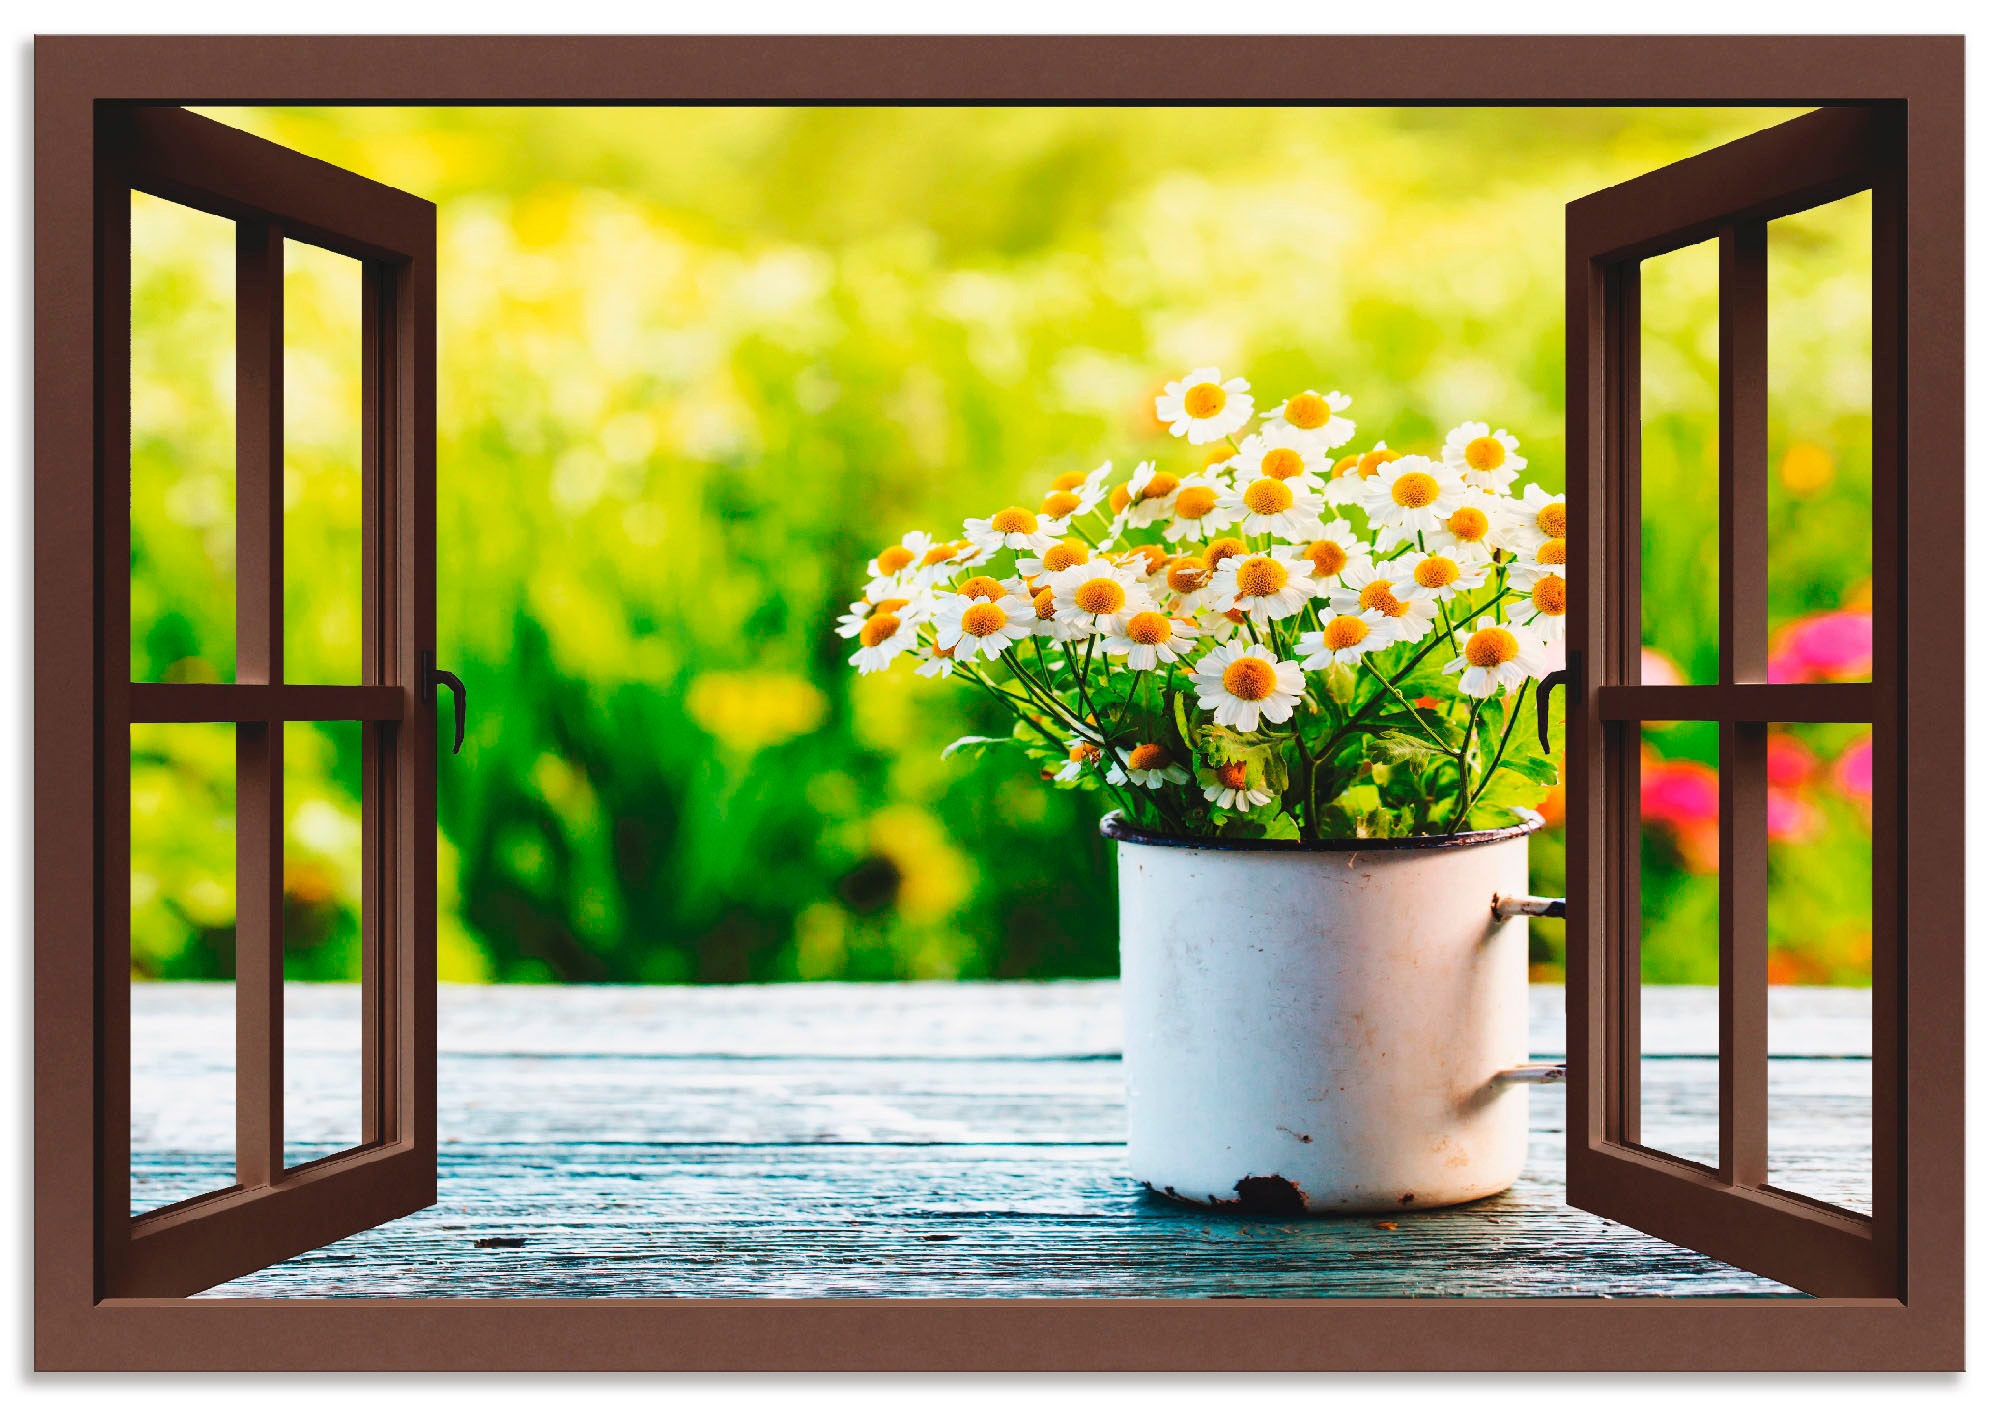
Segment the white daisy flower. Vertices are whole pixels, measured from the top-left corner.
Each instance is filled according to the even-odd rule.
[[[919,622],[914,618],[906,618],[892,611],[874,613],[862,625],[856,635],[860,647],[848,660],[863,675],[886,670],[897,656],[917,645]]]
[[[1383,573],[1394,585],[1395,594],[1402,599],[1433,601],[1445,599],[1463,591],[1481,588],[1491,573],[1492,563],[1468,565],[1453,552],[1440,550],[1432,552],[1412,552],[1380,566]]]
[[[1533,546],[1531,555],[1523,555],[1509,565],[1526,569],[1532,575],[1566,577],[1566,539],[1559,537],[1545,539]]]
[[[1058,477],[1046,495],[1040,509],[1041,515],[1049,520],[1049,531],[1058,534],[1068,532],[1075,518],[1094,513],[1107,497],[1106,483],[1112,470],[1112,464],[1108,461],[1089,475],[1065,474]]]
[[[1518,453],[1519,440],[1504,429],[1494,430],[1484,422],[1466,421],[1447,433],[1441,453],[1443,463],[1458,472],[1468,485],[1491,492],[1504,492],[1527,466],[1527,460]]]
[[[1133,567],[1095,557],[1085,563],[1048,576],[1043,584],[1052,589],[1056,620],[1078,626],[1093,634],[1108,635],[1118,632],[1133,613],[1155,609],[1157,604]]]
[[[1426,545],[1435,553],[1453,555],[1468,566],[1492,561],[1496,551],[1511,550],[1516,517],[1514,500],[1486,493],[1469,493],[1445,518],[1442,532],[1426,537]]]
[[[1242,611],[1250,620],[1260,623],[1289,617],[1301,611],[1316,592],[1306,565],[1297,555],[1298,548],[1280,548],[1268,553],[1244,553],[1225,557],[1216,566],[1206,599],[1210,609]]]
[[[1300,430],[1281,421],[1268,422],[1256,433],[1243,439],[1240,451],[1225,464],[1241,485],[1261,478],[1274,478],[1292,483],[1295,488],[1302,483],[1318,491],[1331,468],[1327,446],[1310,432]]]
[[[1363,481],[1357,500],[1377,530],[1377,548],[1429,534],[1434,536],[1462,498],[1465,489],[1454,471],[1422,455],[1407,455],[1381,466],[1377,473]]]
[[[1511,501],[1515,515],[1512,547],[1523,558],[1533,558],[1536,548],[1546,541],[1566,538],[1566,494],[1551,495],[1538,485],[1527,484],[1519,501]]]
[[[1030,632],[1035,636],[1061,642],[1070,642],[1084,639],[1091,632],[1081,620],[1066,620],[1058,617],[1054,589],[1045,583],[1031,588],[1032,594],[1029,598],[1035,616]]]
[[[1185,437],[1190,444],[1208,444],[1233,434],[1250,419],[1255,409],[1248,382],[1240,377],[1224,380],[1218,367],[1198,368],[1180,380],[1169,382],[1156,399],[1156,414],[1175,437]]]
[[[851,603],[847,613],[839,617],[836,626],[836,634],[843,638],[851,638],[859,634],[869,619],[876,614],[875,602],[865,599]]]
[[[964,520],[965,535],[979,554],[978,560],[984,561],[1003,548],[1042,554],[1056,541],[1047,518],[1021,507],[1006,507],[988,518],[968,518]]]
[[[1459,690],[1468,696],[1486,698],[1497,692],[1509,692],[1540,672],[1547,672],[1546,656],[1538,647],[1524,647],[1524,641],[1513,629],[1499,625],[1491,615],[1478,619],[1474,629],[1463,640],[1460,653],[1441,670],[1448,675],[1463,671]]]
[[[1165,501],[1169,503],[1164,534],[1166,542],[1196,541],[1214,534],[1229,526],[1241,512],[1240,504],[1232,508],[1229,503],[1229,491],[1225,483],[1204,474],[1185,480]]]
[[[1118,628],[1105,636],[1104,647],[1108,653],[1123,655],[1128,668],[1147,672],[1162,663],[1171,663],[1195,648],[1198,637],[1192,622],[1175,618],[1157,610],[1145,610],[1131,613]]]
[[[1288,426],[1310,437],[1323,449],[1340,448],[1352,438],[1356,430],[1355,422],[1338,414],[1351,405],[1351,398],[1336,391],[1323,393],[1305,390],[1265,413],[1265,422]]]
[[[1305,676],[1296,661],[1280,660],[1261,644],[1246,645],[1233,639],[1213,650],[1194,667],[1198,706],[1214,713],[1219,724],[1247,733],[1255,732],[1265,719],[1277,725],[1288,721],[1306,688]]]
[[[1560,575],[1548,574],[1535,579],[1527,598],[1513,602],[1507,608],[1507,616],[1516,633],[1546,649],[1560,651],[1564,643],[1566,619],[1566,578]]]
[[[1335,614],[1328,617],[1321,631],[1303,635],[1296,643],[1295,650],[1302,658],[1303,669],[1312,672],[1324,670],[1336,664],[1354,664],[1364,655],[1400,642],[1395,633],[1387,628],[1387,618],[1378,610],[1366,609],[1357,614]]]
[[[1234,519],[1240,519],[1240,530],[1246,535],[1270,535],[1282,541],[1303,542],[1319,537],[1323,525],[1320,519],[1320,498],[1300,479],[1259,478],[1225,491],[1220,504]]]
[[[1315,590],[1322,595],[1339,586],[1359,587],[1379,574],[1368,547],[1359,541],[1351,526],[1342,518],[1336,517],[1321,526],[1319,535],[1301,546],[1301,556],[1310,565],[1310,575]]]
[[[1400,642],[1420,641],[1431,629],[1439,608],[1434,600],[1408,598],[1398,594],[1396,581],[1379,575],[1355,588],[1337,586],[1326,590],[1325,595],[1328,611],[1347,614],[1359,614],[1369,610],[1379,611],[1385,618],[1383,627]]]
[[[1225,810],[1248,811],[1268,804],[1271,798],[1268,794],[1247,786],[1247,762],[1227,762],[1216,768],[1217,782],[1203,787],[1204,798]]]
[[[1074,492],[1087,503],[1101,502],[1108,491],[1108,483],[1113,471],[1113,464],[1108,459],[1096,469],[1086,474],[1080,471],[1067,471],[1057,476],[1050,484],[1050,492]]]
[[[918,676],[935,678],[949,676],[958,662],[953,650],[932,645],[923,648],[924,659],[916,667],[915,672]]]
[[[935,543],[928,548],[906,569],[906,576],[913,585],[922,588],[938,585],[954,574],[977,554],[977,550],[969,540],[961,539],[950,542]]]
[[[1201,556],[1191,555],[1170,559],[1161,575],[1166,597],[1165,603],[1177,609],[1198,606],[1212,578],[1209,566]]]
[[[1119,506],[1117,492],[1112,495],[1113,508],[1118,513],[1111,535],[1114,539],[1127,525],[1143,527],[1168,518],[1173,512],[1173,496],[1181,485],[1178,476],[1160,469],[1151,461],[1141,461],[1123,488],[1126,504]]]
[[[1344,457],[1331,468],[1329,481],[1321,494],[1327,503],[1342,505],[1357,503],[1365,484],[1380,471],[1381,466],[1400,457],[1386,446],[1386,442],[1378,441],[1371,449]]]
[[[1189,781],[1189,773],[1172,759],[1172,754],[1163,744],[1144,742],[1120,753],[1125,776],[1134,784],[1156,790],[1167,784],[1179,785]]]
[[[895,578],[923,557],[934,544],[930,534],[920,531],[911,531],[904,534],[899,543],[884,549],[868,563],[867,568],[870,578]]]
[[[1091,558],[1091,549],[1072,539],[1064,539],[1054,543],[1034,562],[1017,561],[1017,568],[1024,583],[1032,587],[1043,577],[1081,564]]]
[[[1068,758],[1064,766],[1056,772],[1053,779],[1061,782],[1097,777],[1099,765],[1103,756],[1103,748],[1092,740],[1073,734],[1069,740]],[[1126,775],[1115,760],[1104,769],[1104,779],[1113,785],[1123,784]]]
[[[1017,595],[1003,594],[996,599],[983,596],[967,597],[962,608],[945,608],[936,619],[936,647],[952,651],[964,663],[980,658],[997,659],[1018,640],[1028,636],[1035,617],[1033,607]]]

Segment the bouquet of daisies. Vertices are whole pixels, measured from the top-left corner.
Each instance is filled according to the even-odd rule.
[[[991,696],[1016,718],[1008,736],[963,738],[947,751],[1004,747],[1025,752],[1054,784],[1107,790],[1132,823],[1168,834],[1298,838],[1445,834],[1512,823],[1557,780],[1557,769],[1521,722],[1540,678],[1561,666],[1566,598],[1565,499],[1516,482],[1527,463],[1513,434],[1471,420],[1450,431],[1434,456],[1386,447],[1343,453],[1357,433],[1346,395],[1304,391],[1259,414],[1248,383],[1205,367],[1167,385],[1155,407],[1173,437],[1199,450],[1173,469],[1156,460],[1056,476],[1038,506],[1006,506],[943,540],[912,531],[869,563],[867,586],[837,627],[857,644],[850,661],[866,675],[910,656],[919,675],[960,681]]]

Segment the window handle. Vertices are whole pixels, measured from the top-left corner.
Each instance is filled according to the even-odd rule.
[[[1550,697],[1553,689],[1559,684],[1566,685],[1566,670],[1556,670],[1545,676],[1537,689],[1537,705],[1539,740],[1545,755],[1550,751],[1549,727],[1550,707]]]
[[[430,697],[440,685],[452,690],[453,702],[454,735],[452,749],[454,755],[460,752],[464,740],[467,706],[467,692],[463,681],[453,672],[436,667],[434,652],[424,650],[419,660],[425,694]]]

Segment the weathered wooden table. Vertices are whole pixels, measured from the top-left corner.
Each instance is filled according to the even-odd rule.
[[[1109,982],[677,988],[446,988],[440,995],[440,1189],[436,1207],[211,1291],[224,1296],[1479,1296],[1780,1294],[1784,1287],[1563,1205],[1562,1090],[1529,1087],[1533,1128],[1527,1173],[1511,1192],[1464,1208],[1396,1217],[1283,1221],[1197,1211],[1153,1196],[1124,1175],[1117,986]],[[142,1209],[229,1184],[232,994],[227,986],[173,984],[134,989],[134,1199]],[[1868,1073],[1865,992],[1773,991],[1772,1154],[1815,1194],[1866,1210]],[[352,1143],[357,1120],[356,988],[295,986],[287,992],[290,1162],[308,1160]],[[1645,1015],[1648,1137],[1693,1156],[1714,1148],[1714,991],[1699,988],[1648,988]],[[1537,1058],[1561,1057],[1561,990],[1535,989],[1531,1044]]]

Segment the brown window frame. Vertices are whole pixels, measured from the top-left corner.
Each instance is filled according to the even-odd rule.
[[[1812,1300],[889,1301],[770,1302],[645,1300],[202,1301],[108,1296],[94,1274],[94,959],[103,913],[92,875],[101,844],[91,776],[108,697],[93,644],[103,624],[95,570],[102,488],[88,473],[100,385],[87,309],[93,305],[91,153],[99,115],[133,103],[1232,103],[1468,105],[1864,104],[1902,114],[1908,135],[1906,337],[1899,351],[1908,485],[1944,513],[1963,499],[1964,44],[1958,37],[1317,37],[1313,38],[63,38],[36,44],[35,1282],[36,1362],[49,1368],[1201,1369],[1478,1368],[1954,1368],[1963,1364],[1963,549],[1948,535],[1902,556],[1900,651],[1926,667],[1908,675],[1902,894],[1909,942],[1902,956],[1902,1020],[1903,1220],[1900,1293]],[[1571,1059],[1601,1059],[1602,1026],[1579,1030]]]
[[[417,687],[419,651],[433,648],[435,207],[416,198],[175,107],[106,108],[97,122],[95,251],[100,385],[95,467],[100,503],[97,593],[101,736],[97,1028],[97,1286],[105,1298],[180,1297],[422,1208],[435,1201],[435,844],[418,842],[434,833],[435,733]],[[236,734],[236,1185],[133,1217],[130,1204],[129,747],[133,722],[233,724]],[[236,245],[236,680],[229,684],[148,683],[130,681],[130,362],[131,194],[135,190],[232,220]],[[358,721],[362,730],[361,1121],[358,1146],[299,1166],[284,1164],[283,741],[286,722]],[[361,271],[363,646],[355,685],[295,684],[284,681],[284,261],[288,239],[355,257]]]
[[[1567,213],[1570,443],[1584,448],[1568,484],[1577,532],[1593,568],[1579,579],[1571,636],[1569,1047],[1567,1182],[1571,1203],[1825,1297],[1899,1296],[1903,1285],[1900,1247],[1907,1213],[1899,1146],[1905,1100],[1903,961],[1911,931],[1905,909],[1906,788],[1897,746],[1913,716],[1909,659],[1902,649],[1904,524],[1911,520],[1903,397],[1905,137],[1897,110],[1830,106],[1570,203]],[[1767,728],[1783,722],[1864,722],[1874,725],[1873,1047],[1873,1216],[1856,1214],[1768,1184]],[[1865,191],[1873,191],[1873,532],[1875,653],[1870,682],[1774,685],[1768,682],[1768,222]],[[1659,720],[1716,722],[1720,764],[1718,1167],[1711,1168],[1647,1147],[1640,1121],[1639,724]],[[1718,249],[1720,423],[1718,439],[1718,684],[1640,684],[1640,291],[1643,260],[1712,240]]]

